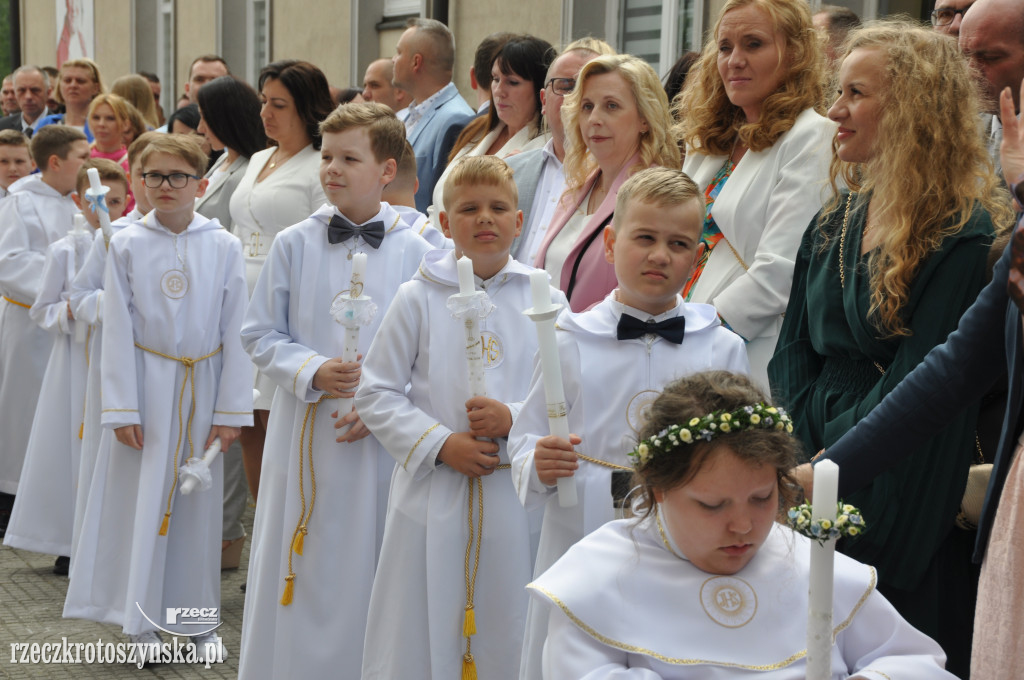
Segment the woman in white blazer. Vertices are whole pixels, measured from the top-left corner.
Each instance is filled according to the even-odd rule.
[[[688,300],[713,304],[724,322],[746,340],[753,378],[767,387],[767,364],[773,353],[789,296],[795,260],[803,232],[824,203],[834,124],[824,117],[824,64],[820,38],[813,27],[807,3],[800,0],[728,0],[719,16],[713,32],[676,103],[680,136],[687,146],[683,169],[705,192],[707,207],[704,231],[705,252],[685,291]]]

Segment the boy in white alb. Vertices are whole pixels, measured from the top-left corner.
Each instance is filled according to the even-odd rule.
[[[0,132],[0,199],[8,196],[14,183],[27,176],[34,171],[36,166],[32,159],[29,146],[29,140],[18,130],[5,130]]]
[[[239,333],[247,296],[240,242],[216,222],[193,213],[194,199],[205,190],[206,157],[196,141],[184,135],[163,135],[150,143],[141,156],[146,195],[154,210],[110,239],[103,298],[102,425],[112,429],[118,442],[100,450],[69,585],[64,615],[120,624],[135,642],[159,642],[156,627],[191,636],[201,657],[209,659],[217,645],[214,620],[205,626],[167,621],[168,608],[219,608],[222,486],[222,461],[218,456],[210,466],[213,487],[182,495],[179,468],[219,438],[224,449],[236,439],[241,425],[252,423],[251,365],[242,348]],[[106,480],[99,494],[97,480]]]
[[[509,257],[510,245],[521,228],[522,214],[516,210],[517,192],[509,166],[491,155],[463,159],[447,178],[441,222],[446,236],[454,239],[456,251],[434,250],[426,255],[417,275],[399,290],[366,357],[355,406],[368,427],[397,461],[382,550],[371,597],[362,672],[363,680],[411,678],[439,680],[478,676],[489,680],[516,678],[527,603],[522,591],[532,572],[531,524],[509,481],[506,437],[528,387],[528,373],[524,368],[538,345],[533,323],[522,313],[531,303],[529,275],[533,270]],[[465,325],[449,311],[449,298],[460,291],[456,254],[470,258],[475,281],[494,307],[479,322],[480,341],[470,351],[483,353],[487,397],[473,396],[469,387]],[[563,304],[565,297],[552,288],[551,299]]]
[[[71,196],[75,188],[77,172],[89,155],[89,146],[82,131],[54,124],[41,129],[31,142],[32,155],[42,172],[19,182],[15,192],[0,202],[0,350],[0,459],[0,535],[4,535],[19,482],[30,431],[26,424],[33,420],[43,376],[52,346],[52,336],[29,318],[29,311],[39,291],[47,247],[70,231],[73,216],[77,210]]]
[[[618,191],[614,222],[604,230],[606,259],[614,265],[619,287],[597,306],[580,314],[563,313],[556,323],[570,429],[574,434],[569,441],[548,435],[546,400],[539,365],[535,369],[529,395],[511,434],[512,478],[521,501],[528,509],[543,506],[544,516],[534,573],[541,574],[578,540],[615,517],[612,481],[616,470],[630,476],[633,470],[626,454],[633,448],[646,408],[668,382],[693,373],[714,369],[750,372],[743,339],[721,326],[713,306],[684,303],[679,295],[699,255],[703,210],[699,189],[679,170],[652,168],[634,174]],[[531,600],[528,636],[525,640],[520,678],[540,678],[547,611]],[[580,502],[572,507],[560,507],[554,486],[558,478],[573,476]]]
[[[39,403],[46,406],[36,410],[29,439],[19,490],[4,543],[10,546],[58,556],[54,568],[56,575],[67,575],[71,550],[87,376],[90,347],[98,339],[89,323],[75,319],[69,301],[72,280],[80,269],[92,242],[94,231],[99,229],[99,217],[85,206],[85,190],[89,185],[87,169],[96,168],[103,183],[109,188],[108,203],[112,216],[119,217],[125,206],[127,180],[119,165],[106,159],[91,159],[79,169],[75,204],[82,208],[89,228],[75,229],[48,247],[39,294],[29,313],[32,319],[55,337],[41,388]]]
[[[70,298],[70,307],[74,318],[93,327],[93,335],[89,345],[89,358],[82,432],[81,456],[78,467],[71,548],[73,559],[78,543],[98,452],[101,445],[109,447],[114,439],[113,433],[101,425],[100,371],[101,363],[101,336],[103,281],[109,244],[102,230],[97,230],[90,250],[85,261],[72,282]],[[141,154],[151,141],[164,133],[146,132],[139,136],[127,149],[130,171],[128,178],[135,204],[131,211],[116,220],[112,211],[111,231],[115,233],[141,218],[152,209],[145,196],[145,186],[142,179]]]
[[[340,106],[319,125],[322,137],[320,178],[329,203],[276,237],[257,282],[242,331],[243,342],[257,367],[279,385],[270,415],[251,550],[243,622],[239,678],[359,678],[367,609],[386,511],[387,494],[394,462],[351,410],[343,420],[346,429],[336,428],[337,397],[351,397],[359,378],[359,363],[342,361],[347,332],[333,317],[332,303],[350,292],[354,255],[367,258],[361,294],[369,296],[378,310],[359,327],[359,349],[366,350],[400,285],[411,277],[430,245],[409,229],[390,205],[381,202],[382,188],[394,177],[396,160],[405,147],[405,126],[383,105],[369,103]]]

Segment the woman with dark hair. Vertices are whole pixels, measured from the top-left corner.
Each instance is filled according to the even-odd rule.
[[[259,115],[261,106],[258,94],[251,86],[233,76],[220,76],[202,86],[196,96],[200,116],[197,129],[206,139],[213,150],[225,152],[205,176],[209,181],[205,194],[196,201],[196,210],[208,218],[217,218],[224,227],[229,229],[233,226],[228,202],[246,171],[251,156],[267,147],[267,138]]]
[[[260,113],[265,133],[271,147],[253,154],[246,170],[230,199],[230,214],[234,233],[241,239],[246,263],[246,279],[251,294],[272,242],[278,232],[308,217],[327,200],[319,181],[320,145],[319,124],[334,108],[327,79],[320,69],[306,61],[282,60],[268,65],[261,71],[258,82],[262,106]],[[255,384],[260,394],[255,403],[254,427],[242,427],[241,441],[247,479],[253,498],[257,496],[263,446],[270,406],[276,385],[268,378],[258,373]]]
[[[491,66],[491,96],[488,111],[470,122],[456,140],[449,158],[447,167],[435,186],[432,205],[428,210],[431,217],[443,209],[442,193],[445,180],[450,170],[460,158],[467,156],[494,155],[502,159],[513,153],[542,147],[547,139],[540,131],[541,102],[540,95],[548,67],[556,55],[554,48],[546,41],[532,36],[522,35],[510,38],[498,53]]]

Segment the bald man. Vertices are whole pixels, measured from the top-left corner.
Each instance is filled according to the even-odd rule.
[[[454,128],[464,127],[474,116],[474,112],[460,95],[451,79],[455,60],[455,44],[451,31],[442,23],[432,19],[411,19],[406,30],[399,39],[393,59],[393,85],[408,92],[412,100],[401,118],[405,124],[408,140],[416,152],[417,174],[420,185],[416,195],[416,208],[424,213],[432,201],[434,187],[444,170],[450,145],[446,145],[445,139],[455,139],[449,133]]]
[[[387,105],[396,113],[406,108],[411,100],[407,92],[394,86],[392,82],[394,73],[393,64],[391,59],[382,58],[374,61],[367,68],[364,76],[362,96],[365,101],[372,101]]]

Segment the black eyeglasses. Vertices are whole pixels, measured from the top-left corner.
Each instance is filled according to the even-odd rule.
[[[192,175],[185,173],[173,173],[165,175],[160,173],[150,172],[141,174],[146,187],[155,189],[161,187],[165,179],[172,189],[182,189],[187,185],[189,178],[199,180],[203,178],[198,175]]]
[[[957,15],[963,17],[970,7],[970,6],[960,9],[949,7],[941,8],[933,10],[930,16],[932,25],[935,26],[945,26],[951,24]]]
[[[545,87],[550,87],[555,94],[564,96],[570,94],[574,89],[576,82],[576,78],[551,78],[545,85]]]

